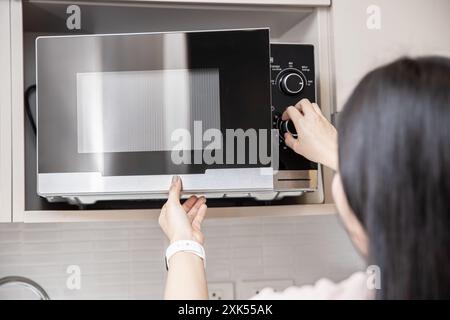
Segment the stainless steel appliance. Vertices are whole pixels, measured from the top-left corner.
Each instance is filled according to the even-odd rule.
[[[305,97],[315,101],[314,55],[312,46],[292,44],[269,44],[269,29],[242,29],[236,30],[39,37],[36,41],[38,171],[37,186],[38,194],[52,201],[66,200],[70,202],[86,204],[101,200],[156,199],[165,198],[172,174],[182,175],[185,196],[198,192],[214,198],[225,197],[252,197],[263,201],[315,190],[317,186],[318,165],[306,160],[287,149],[278,130],[287,130],[291,125],[279,121],[279,115],[285,107]]]

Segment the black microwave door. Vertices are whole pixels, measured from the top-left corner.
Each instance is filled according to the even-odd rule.
[[[100,172],[106,176],[147,175],[202,173],[208,168],[242,168],[271,166],[257,157],[256,162],[246,155],[244,163],[237,163],[237,152],[234,152],[235,161],[226,161],[227,145],[224,140],[217,150],[223,153],[223,163],[218,162],[211,164],[201,155],[210,142],[204,135],[207,131],[219,133],[226,137],[227,129],[258,130],[271,128],[270,67],[269,29],[220,31],[67,36],[38,38],[36,44],[38,120],[38,173]],[[173,160],[173,149],[182,155],[182,163]],[[266,144],[268,151],[271,142],[267,139]],[[236,143],[228,149],[239,147]],[[249,152],[250,146],[246,145],[245,150]]]

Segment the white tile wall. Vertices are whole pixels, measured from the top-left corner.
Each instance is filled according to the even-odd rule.
[[[0,224],[0,278],[9,275],[18,275],[31,278],[45,288],[52,299],[162,299],[166,271],[163,262],[163,255],[167,242],[155,221],[141,222],[60,223],[56,224]],[[206,236],[207,266],[208,280],[212,282],[237,282],[247,280],[268,280],[291,279],[298,285],[311,283],[322,277],[328,277],[335,281],[343,279],[353,272],[364,268],[364,264],[353,248],[344,231],[338,223],[336,216],[305,216],[300,217],[212,219],[205,222],[204,231]],[[67,275],[66,270],[69,265],[78,265],[81,269],[81,290],[69,290],[66,286]],[[0,291],[0,299],[10,297],[12,291],[3,287]]]

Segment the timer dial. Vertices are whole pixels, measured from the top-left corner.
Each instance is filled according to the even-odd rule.
[[[303,91],[305,85],[305,81],[303,77],[300,72],[296,70],[291,69],[289,70],[285,70],[281,72],[278,81],[278,86],[282,92],[288,95],[296,95]]]

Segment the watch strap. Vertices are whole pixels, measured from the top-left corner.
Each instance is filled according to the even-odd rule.
[[[188,252],[196,255],[200,257],[203,261],[205,267],[206,267],[205,256],[205,251],[203,246],[199,243],[195,241],[191,240],[178,240],[169,245],[167,249],[166,250],[165,259],[167,271],[169,267],[169,261],[171,257],[175,254],[179,252]]]

